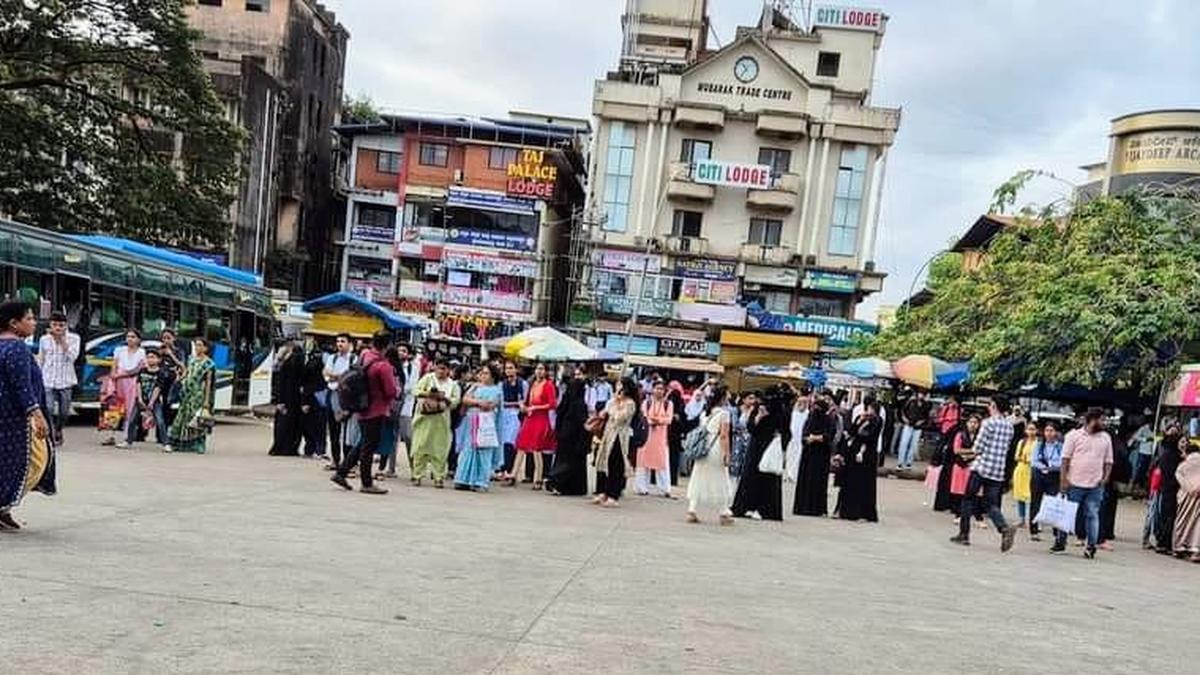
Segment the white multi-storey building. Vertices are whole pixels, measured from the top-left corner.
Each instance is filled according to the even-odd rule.
[[[600,332],[611,331],[610,346],[623,348],[621,322],[637,307],[639,318],[631,351],[678,355],[715,354],[719,327],[765,327],[822,335],[826,346],[842,344],[849,332],[868,327],[854,320],[855,307],[867,294],[880,290],[884,276],[874,265],[886,157],[900,122],[900,110],[870,106],[873,77],[887,17],[875,10],[817,7],[808,29],[798,26],[782,11],[768,6],[758,26],[739,28],[734,42],[712,52],[705,49],[708,26],[704,3],[687,0],[629,0],[623,20],[624,46],[619,68],[595,83],[593,106],[596,130],[587,204],[597,223],[592,229],[591,303]],[[647,279],[640,302],[634,304],[643,271]]]

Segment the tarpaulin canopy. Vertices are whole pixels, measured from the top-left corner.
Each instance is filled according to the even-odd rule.
[[[720,375],[725,371],[724,367],[717,363],[706,359],[695,358],[637,355],[631,354],[625,357],[625,362],[632,366],[638,366],[669,370],[710,373]]]
[[[380,329],[397,330],[425,330],[425,325],[379,305],[347,292],[338,292],[305,302],[302,307],[303,311],[313,313],[313,320],[308,332],[320,335],[335,335],[343,332],[358,337],[367,337]]]

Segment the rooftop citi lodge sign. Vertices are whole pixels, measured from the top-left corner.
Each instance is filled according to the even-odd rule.
[[[692,169],[694,182],[700,183],[736,187],[762,189],[769,189],[771,180],[771,170],[769,166],[757,164],[749,164],[726,162],[709,159],[695,161]]]

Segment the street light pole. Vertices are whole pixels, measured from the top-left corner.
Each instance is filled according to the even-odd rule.
[[[941,256],[951,251],[948,249],[942,249],[932,254],[917,270],[910,285],[910,289],[904,305],[907,311],[911,311],[911,300],[915,291],[915,286],[923,271],[930,266],[932,262]]]
[[[648,237],[644,254],[642,269],[639,277],[638,286],[634,299],[630,317],[627,324],[622,360],[621,376],[624,377],[629,370],[628,358],[630,351],[633,335],[633,331],[639,315],[642,296],[645,291],[645,284],[648,273],[649,264],[655,241],[654,237]]]

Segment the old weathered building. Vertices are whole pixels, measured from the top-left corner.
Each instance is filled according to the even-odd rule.
[[[348,33],[329,10],[313,0],[200,0],[188,10],[190,24],[204,34],[198,46],[230,119],[248,131],[237,198],[229,213],[233,230],[228,262],[233,266],[265,274],[267,284],[307,296],[336,287],[338,279],[338,261],[333,244],[333,230],[342,210],[333,206],[331,129],[340,110]]]

